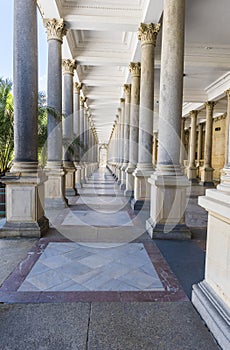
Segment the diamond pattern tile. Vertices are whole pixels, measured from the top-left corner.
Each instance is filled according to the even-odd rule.
[[[98,243],[83,244],[77,243],[58,243],[50,242],[18,290],[21,291],[143,291],[164,290],[163,286],[151,261],[142,243],[114,244],[106,243],[102,244]]]

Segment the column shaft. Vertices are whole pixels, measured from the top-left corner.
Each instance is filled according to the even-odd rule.
[[[38,93],[38,74],[37,51],[37,28],[36,23],[37,19],[36,6],[36,0],[20,0],[18,1],[14,1],[14,67],[13,71],[14,79],[14,164],[12,171],[25,168],[25,171],[31,169],[32,170],[37,168],[37,127]]]
[[[162,45],[161,66],[160,89],[159,122],[159,132],[158,167],[157,165],[159,171],[167,173],[176,172],[181,172],[179,160],[180,150],[180,142],[181,124],[182,106],[183,84],[184,54],[184,36],[185,0],[165,0]]]
[[[191,182],[196,182],[197,180],[197,171],[195,162],[196,150],[196,132],[197,116],[198,112],[197,111],[193,111],[190,113],[191,123],[190,142],[189,148],[190,146],[189,157],[189,162],[187,174],[189,180],[193,181]]]
[[[205,103],[206,111],[206,119],[205,136],[204,157],[204,166],[201,170],[201,184],[206,185],[213,185],[213,169],[211,165],[212,157],[212,144],[213,124],[213,112],[215,103],[210,101],[209,101]]]
[[[191,234],[185,224],[185,209],[187,204],[186,194],[186,190],[189,185],[189,180],[182,174],[180,163],[180,145],[182,105],[183,83],[184,40],[185,0],[164,0],[164,7],[162,43],[161,62],[160,91],[159,110],[158,156],[157,169],[148,181],[151,185],[151,194],[150,217],[146,223],[146,228],[152,238],[171,239],[187,239],[191,238]]]

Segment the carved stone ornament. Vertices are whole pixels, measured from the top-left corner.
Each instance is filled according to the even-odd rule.
[[[80,94],[80,90],[82,89],[83,84],[80,82],[75,82],[74,85],[74,92],[78,94]]]
[[[52,40],[57,40],[61,41],[62,44],[63,40],[63,36],[66,35],[67,30],[66,32],[64,21],[63,19],[57,19],[53,18],[55,19],[44,19],[44,25],[46,29],[47,35],[47,39],[48,41],[54,39]]]
[[[152,23],[148,24],[142,23],[141,24],[138,30],[138,39],[142,41],[140,42],[143,44],[153,44],[154,46],[156,45],[156,41],[157,35],[160,29],[160,25],[159,23],[157,24]]]
[[[65,59],[62,61],[63,73],[64,74],[69,74],[74,75],[74,69],[76,68],[76,64],[75,60],[71,59]]]
[[[131,84],[124,84],[124,91],[127,97],[128,96],[131,94]]]
[[[120,103],[125,103],[125,99],[124,98],[120,98]]]
[[[129,66],[129,70],[131,73],[132,77],[140,77],[141,71],[141,63],[139,62],[130,62]]]
[[[216,103],[217,102],[212,101],[209,101],[205,102],[205,106],[207,110],[208,109],[212,111],[213,110]]]
[[[197,117],[198,113],[198,111],[197,110],[193,110],[192,111],[191,110],[189,114],[191,118],[192,117],[194,116]]]

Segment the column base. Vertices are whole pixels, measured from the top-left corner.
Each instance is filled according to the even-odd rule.
[[[190,185],[190,183],[184,175],[162,175],[156,172],[149,180],[151,187],[151,194],[150,217],[146,223],[146,228],[151,237],[151,238],[172,239],[191,239],[191,233],[185,224],[185,212],[188,200],[186,196],[186,190]]]
[[[187,226],[184,224],[171,225],[159,224],[155,223],[152,218],[149,218],[146,222],[146,229],[152,239],[156,239],[177,240],[190,240],[191,238],[191,233]]]
[[[135,170],[135,165],[130,163],[127,167],[125,171],[126,173],[126,189],[124,193],[124,196],[133,198],[134,196],[134,180],[133,173]]]
[[[130,197],[130,200],[133,199],[134,195],[134,191],[132,190],[127,190],[127,188],[124,192],[124,196],[126,197]]]
[[[75,187],[75,168],[73,162],[64,162],[64,169],[66,174],[65,177],[65,192],[66,196],[75,196],[77,195],[77,191]]]
[[[44,215],[44,182],[48,179],[42,171],[40,172],[16,173],[9,173],[1,179],[6,185],[6,223],[0,230],[0,237],[35,237],[39,238],[49,230],[49,220]]]
[[[227,350],[230,349],[230,336],[229,338],[230,330],[230,309],[222,301],[214,291],[208,284],[205,280],[196,285],[193,285],[192,298],[192,302],[199,313],[223,350]]]
[[[201,179],[200,184],[204,186],[210,186],[214,185],[213,178],[213,173],[214,169],[210,167],[202,167],[200,171],[201,171]]]
[[[150,201],[148,200],[137,200],[134,198],[132,199],[131,200],[131,206],[132,210],[139,211],[143,209],[148,210],[149,210],[150,206]]]
[[[187,176],[189,181],[191,181],[191,183],[196,183],[198,182],[197,175],[197,168],[195,167],[188,167],[187,172]]]
[[[60,208],[60,209],[68,207],[68,202],[65,196],[65,174],[64,170],[61,166],[58,168],[49,169],[49,168],[45,169],[45,172],[48,178],[48,179],[45,184],[45,209],[56,209]]]
[[[135,201],[150,201],[150,185],[148,182],[149,177],[151,176],[154,170],[152,166],[153,165],[147,165],[141,164],[142,166],[141,168],[139,164],[133,173],[134,179],[134,197]]]
[[[126,185],[127,184],[123,183],[121,184],[120,185],[120,190],[125,191],[126,187]]]
[[[41,238],[49,229],[49,220],[44,216],[43,216],[36,222],[32,223],[28,223],[24,222],[25,223],[17,222],[6,222],[4,226],[0,229],[0,238],[24,237],[31,238]]]
[[[81,167],[79,163],[78,162],[74,162],[75,170],[75,188],[77,189],[82,188],[81,181]]]

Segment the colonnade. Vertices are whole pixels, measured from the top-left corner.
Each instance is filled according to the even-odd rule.
[[[146,229],[152,238],[169,239],[191,239],[191,234],[185,223],[185,211],[190,192],[189,188],[194,182],[210,186],[214,183],[212,161],[213,138],[215,118],[214,113],[218,99],[203,102],[203,106],[196,110],[191,110],[186,117],[182,119],[182,102],[184,67],[184,0],[165,0],[164,4],[159,101],[159,123],[158,132],[153,133],[152,123],[153,119],[153,88],[153,73],[154,64],[153,47],[145,51],[142,44],[142,60],[138,63],[131,63],[131,95],[129,139],[130,143],[129,162],[125,170],[126,174],[126,188],[124,195],[134,196],[132,208],[137,209],[138,200],[150,201],[150,217],[146,223]],[[227,317],[230,309],[230,292],[228,263],[230,256],[229,234],[230,230],[230,213],[229,209],[230,187],[230,90],[226,90],[227,104],[226,112],[223,116],[225,133],[225,164],[221,172],[220,182],[216,189],[208,189],[205,196],[199,197],[199,204],[208,211],[208,222],[207,245],[205,277],[203,281],[193,286],[192,301],[223,349],[229,349],[229,321]],[[113,128],[109,143],[110,155],[108,166],[116,178],[121,178],[119,163],[120,156],[116,153],[120,143],[121,135],[119,126],[120,120],[118,116]],[[190,118],[190,130],[189,141],[186,146],[187,131],[186,131],[187,118]],[[157,25],[141,25],[142,30],[147,28],[152,30],[152,35]],[[199,114],[205,111],[205,120],[199,123]],[[137,68],[142,71],[140,84],[140,75]],[[219,97],[223,99],[224,90]],[[150,194],[147,183],[150,183]],[[146,107],[149,113],[142,108]],[[152,82],[148,81],[149,75]]]
[[[119,106],[108,145],[108,166],[126,196],[132,197],[132,208],[136,210],[148,204],[150,211],[150,216],[146,223],[146,229],[152,238],[169,239],[188,239],[192,236],[185,224],[185,212],[187,201],[186,192],[193,181],[197,181],[197,161],[202,162],[202,148],[203,126],[199,124],[197,137],[197,123],[200,110],[191,110],[189,114],[191,121],[188,162],[186,172],[184,168],[185,148],[185,121],[182,115],[183,78],[184,74],[184,38],[185,0],[165,0],[164,4],[159,101],[159,120],[158,135],[153,133],[154,99],[154,50],[160,25],[142,23],[138,31],[138,38],[141,42],[141,62],[131,62],[129,66],[131,74],[131,84],[124,84],[125,97],[121,97]],[[48,230],[49,223],[44,214],[44,207],[61,209],[69,205],[65,195],[76,195],[78,189],[98,165],[98,140],[86,98],[82,91],[82,84],[74,80],[76,65],[74,60],[62,56],[62,46],[63,36],[67,33],[63,19],[46,19],[44,23],[47,31],[48,43],[48,137],[47,141],[48,159],[44,171],[39,167],[37,139],[38,117],[37,105],[38,95],[37,35],[36,0],[16,0],[15,4],[14,39],[14,83],[15,137],[14,141],[15,153],[13,166],[10,173],[2,181],[6,182],[7,203],[5,224],[0,231],[0,237],[24,236],[39,237]],[[194,304],[223,348],[230,348],[228,339],[230,300],[229,270],[230,248],[229,240],[230,216],[229,206],[230,190],[230,90],[226,90],[227,104],[225,131],[225,164],[222,170],[220,182],[216,189],[208,189],[205,196],[199,198],[199,204],[208,211],[208,226],[206,268],[204,281],[194,286],[192,298]],[[204,102],[206,116],[203,163],[200,169],[200,177],[202,184],[211,184],[213,180],[212,156],[213,116],[216,100]],[[62,72],[64,88],[62,93]]]
[[[77,190],[95,170],[98,165],[98,138],[90,112],[86,102],[86,97],[81,93],[83,84],[74,81],[74,74],[76,67],[76,60],[62,58],[62,50],[63,36],[67,33],[63,19],[45,19],[44,24],[47,33],[48,47],[48,74],[47,97],[48,128],[47,147],[47,162],[45,168],[41,169],[38,162],[38,77],[37,46],[37,2],[33,0],[20,0],[15,2],[14,31],[15,38],[14,45],[14,109],[15,113],[14,134],[15,157],[11,171],[3,180],[6,184],[7,201],[6,206],[6,222],[0,233],[0,237],[24,236],[39,237],[49,229],[49,223],[44,214],[44,209],[61,209],[68,206],[67,196],[77,195]]]

